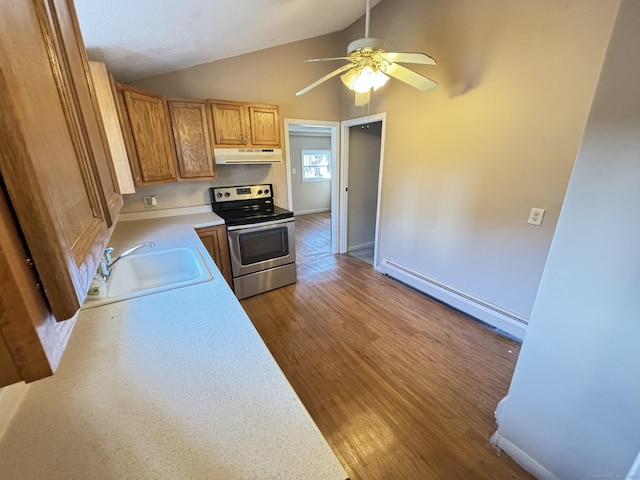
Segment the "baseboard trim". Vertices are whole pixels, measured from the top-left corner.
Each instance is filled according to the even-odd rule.
[[[301,211],[296,211],[295,210],[294,215],[300,215],[318,213],[329,212],[332,210],[329,208],[320,208],[322,209],[317,209]]]
[[[502,451],[538,480],[561,480],[514,444],[512,443],[497,432],[495,432],[492,436],[490,440],[491,445]]]
[[[526,330],[528,319],[490,304],[479,299],[434,280],[399,264],[388,258],[383,258],[380,267],[381,272],[445,303],[517,338],[523,340]]]
[[[0,389],[0,440],[3,437],[14,415],[23,399],[27,389],[27,385],[21,382]]]
[[[367,249],[372,248],[375,246],[375,241],[370,241],[372,242],[368,242],[356,245],[351,246],[347,248],[347,252],[350,252],[363,249]]]

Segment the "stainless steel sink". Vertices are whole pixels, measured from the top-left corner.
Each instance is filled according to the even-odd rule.
[[[123,258],[114,266],[107,288],[107,298],[97,299],[87,298],[82,308],[91,308],[97,306],[187,286],[212,280],[212,275],[206,266],[201,255],[196,247],[183,247],[149,252],[133,255]]]

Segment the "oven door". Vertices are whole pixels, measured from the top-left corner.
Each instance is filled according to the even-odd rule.
[[[285,219],[248,225],[227,227],[230,253],[233,276],[237,277],[288,264],[295,262],[295,222],[293,218]]]

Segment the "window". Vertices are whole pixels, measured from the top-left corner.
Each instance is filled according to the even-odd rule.
[[[326,181],[331,179],[331,154],[330,150],[302,150],[302,178],[303,182],[316,181]]]

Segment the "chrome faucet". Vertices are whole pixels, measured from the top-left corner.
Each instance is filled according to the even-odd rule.
[[[155,246],[155,242],[145,242],[145,243],[137,245],[125,251],[118,256],[114,259],[112,259],[111,254],[115,248],[111,247],[107,247],[104,252],[103,256],[99,265],[99,272],[107,283],[111,275],[113,266],[120,260],[125,257],[130,255],[140,249],[144,247],[149,247],[151,248]]]

